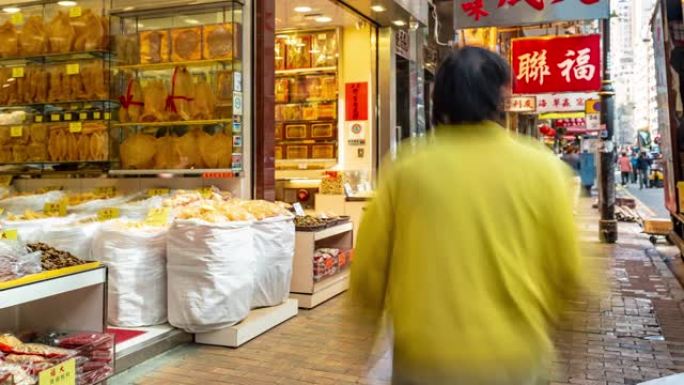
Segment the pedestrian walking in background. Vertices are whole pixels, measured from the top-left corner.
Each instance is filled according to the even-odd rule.
[[[627,185],[629,181],[632,171],[632,166],[631,159],[628,157],[626,152],[623,152],[618,160],[618,164],[621,174],[621,181],[623,186]]]
[[[579,253],[570,190],[571,173],[567,166],[540,144],[527,139],[515,139],[498,123],[511,78],[509,66],[503,58],[485,49],[466,47],[450,53],[437,73],[433,97],[434,141],[405,153],[382,170],[376,197],[369,205],[361,225],[351,279],[351,298],[376,322],[386,310],[394,341],[393,384],[429,385],[456,384],[479,385],[534,385],[544,383],[546,363],[553,356],[549,325],[558,319],[583,286],[585,267]]]
[[[580,161],[579,156],[577,152],[573,146],[567,146],[561,159],[576,173],[574,174],[579,174],[580,168]]]
[[[630,158],[631,159],[632,169],[632,183],[635,184],[638,182],[638,167],[637,169],[638,158],[637,154],[633,151]]]
[[[645,152],[640,152],[639,156],[637,160],[637,167],[639,178],[639,188],[642,189],[645,187],[648,188],[648,174],[650,165],[649,164],[649,160]]]

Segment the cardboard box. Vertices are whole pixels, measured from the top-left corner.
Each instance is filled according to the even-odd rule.
[[[673,225],[670,219],[645,219],[643,222],[643,229],[645,233],[652,234],[666,234],[670,233],[673,229]]]

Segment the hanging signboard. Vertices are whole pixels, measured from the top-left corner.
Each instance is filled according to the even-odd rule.
[[[524,96],[513,96],[506,100],[505,107],[505,111],[512,112],[536,112],[537,97],[530,95]]]
[[[597,91],[601,88],[602,71],[600,34],[567,36],[549,36],[537,38],[527,38],[513,39],[511,43],[511,57],[513,73],[513,93],[520,94],[529,94],[586,91]]]
[[[368,120],[368,82],[359,82],[357,83],[347,83],[345,87],[345,116],[347,121],[363,121]]]
[[[587,99],[588,100],[599,97],[596,93],[556,93],[552,94],[542,94],[536,95],[537,101],[537,107],[536,111],[539,113],[558,112],[572,112],[585,111]]]
[[[604,19],[609,17],[609,0],[454,0],[454,25],[457,29],[485,27],[490,26],[511,26],[548,23],[556,21]]]

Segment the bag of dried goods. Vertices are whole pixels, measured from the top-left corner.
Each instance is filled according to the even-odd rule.
[[[225,221],[213,223],[196,219],[176,219],[169,231],[167,242],[168,307],[169,324],[191,333],[208,332],[231,326],[245,319],[250,310],[254,286],[255,262],[253,239],[253,230],[250,222],[231,222]]]
[[[251,307],[263,307],[280,305],[289,295],[295,244],[295,227],[292,215],[274,203],[265,201],[245,201],[241,205],[259,220],[253,223],[256,264],[255,284]]]
[[[0,220],[0,226],[5,229],[13,229],[17,231],[18,239],[24,242],[40,242],[44,240],[45,233],[47,229],[70,226],[76,219],[74,216],[62,217],[47,217],[41,213],[28,211],[23,215],[8,215],[7,218]]]
[[[19,49],[18,38],[18,33],[13,23],[8,19],[4,24],[0,25],[0,57],[13,57],[18,56]]]
[[[71,52],[75,36],[75,32],[73,27],[71,24],[69,15],[65,12],[59,11],[47,25],[48,43],[49,53],[66,53]]]
[[[94,14],[91,9],[85,9],[80,16],[71,19],[71,25],[73,26],[76,38],[75,37],[73,49],[78,52],[85,51],[91,51],[102,48],[102,43],[107,31],[105,31],[104,26],[100,19],[100,17]]]
[[[48,37],[42,17],[38,16],[29,16],[23,26],[19,38],[20,49],[21,55],[26,56],[39,55],[47,52]]]
[[[17,214],[22,213],[27,210],[38,212],[43,210],[46,203],[57,202],[63,199],[65,196],[62,191],[51,191],[46,193],[19,195],[0,200],[0,208],[4,209],[4,212]]]
[[[18,278],[30,274],[38,273],[42,271],[41,264],[41,253],[31,253],[18,241],[4,240],[0,242],[0,282]]]
[[[56,249],[68,252],[83,260],[92,260],[91,254],[91,250],[93,238],[100,225],[100,222],[94,221],[84,223],[77,220],[61,226],[48,226],[42,230],[41,238],[41,242],[48,244]]]
[[[0,361],[0,375],[7,373],[11,374],[13,377],[13,385],[32,385],[36,383],[34,379],[27,371],[23,369],[21,365],[10,363]]]
[[[167,319],[166,256],[167,228],[146,226],[136,222],[117,220],[103,224],[95,237],[93,244],[93,257],[108,265],[108,322],[113,325],[127,327],[149,326],[165,323]]]
[[[160,196],[156,196],[145,199],[141,199],[143,195],[133,196],[133,199],[124,204],[118,205],[120,216],[123,218],[134,220],[141,220],[145,219],[151,209],[162,207],[162,203],[164,198]]]
[[[171,30],[173,44],[172,45],[172,61],[187,61],[200,60],[202,55],[201,44],[201,28],[180,28]]]
[[[120,149],[122,165],[124,169],[151,169],[154,165],[155,156],[157,151],[157,140],[154,136],[146,134],[138,133],[127,137],[121,145]]]

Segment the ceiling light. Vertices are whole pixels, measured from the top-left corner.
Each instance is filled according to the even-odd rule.
[[[77,3],[76,1],[68,0],[61,0],[63,1],[59,1],[57,4],[64,7],[72,7],[77,5]]]
[[[200,23],[198,20],[194,19],[186,19],[185,22],[189,24],[196,25]]]
[[[392,22],[395,26],[402,27],[406,26],[406,22],[402,20],[395,20]]]
[[[21,11],[20,8],[16,7],[4,7],[6,8],[2,8],[2,11],[6,13],[11,14],[17,13]]]
[[[384,6],[380,5],[373,5],[372,7],[371,5],[371,10],[374,12],[378,13],[386,11],[386,8]]]
[[[307,13],[312,11],[312,8],[308,6],[298,6],[294,8],[294,11],[300,13]]]
[[[332,21],[332,18],[327,16],[319,16],[314,19],[314,20],[319,23],[328,23]]]

